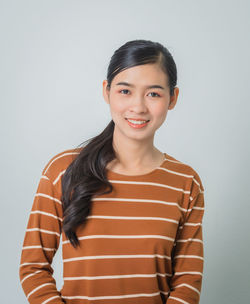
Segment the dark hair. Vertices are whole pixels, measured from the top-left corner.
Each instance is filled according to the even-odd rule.
[[[79,225],[83,225],[91,210],[91,197],[98,194],[104,194],[112,192],[113,188],[112,184],[108,180],[106,174],[106,165],[117,157],[112,145],[113,139],[114,123],[112,119],[105,129],[98,135],[89,139],[78,146],[83,145],[78,156],[72,162],[67,168],[62,178],[62,194],[61,198],[62,202],[64,219],[63,220],[63,230],[70,242],[74,247],[81,246],[76,235],[76,229]],[[153,63],[158,63],[162,70],[167,76],[171,97],[174,93],[174,89],[177,82],[177,72],[176,65],[172,56],[166,47],[159,43],[148,40],[138,40],[129,41],[116,50],[111,58],[108,68],[107,75],[108,88],[110,89],[111,83],[114,77],[123,70],[134,66]]]

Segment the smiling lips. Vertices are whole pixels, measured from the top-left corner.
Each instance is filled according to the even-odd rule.
[[[124,118],[127,120],[142,121],[146,121],[147,123],[149,120],[137,118]]]
[[[149,120],[133,119],[128,119],[126,118],[127,121],[130,126],[136,129],[145,127],[149,121]]]

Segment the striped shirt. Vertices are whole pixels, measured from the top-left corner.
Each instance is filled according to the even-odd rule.
[[[123,175],[107,169],[107,177],[114,187],[112,193],[93,196],[91,202],[91,211],[85,224],[77,227],[76,234],[80,242],[80,247],[74,248],[67,238],[62,229],[63,212],[61,198],[61,179],[68,166],[79,153],[81,148],[64,150],[52,157],[43,169],[34,199],[25,233],[20,261],[19,275],[21,284],[29,303],[36,304],[82,303],[103,304],[195,304],[199,303],[202,283],[204,260],[202,224],[204,212],[204,189],[198,173],[190,166],[165,153],[165,160],[161,165],[149,173],[141,175]],[[63,287],[57,291],[51,263],[62,239],[63,275]]]

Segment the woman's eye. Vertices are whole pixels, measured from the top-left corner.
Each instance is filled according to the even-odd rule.
[[[160,97],[160,95],[159,94],[155,92],[152,92],[148,94],[156,94],[157,96],[155,97]],[[154,97],[154,96],[153,95],[153,97]]]
[[[119,92],[121,92],[125,91],[128,92],[130,90],[124,89]],[[126,96],[126,93],[125,94]]]
[[[118,91],[123,94],[128,95],[127,93],[130,91],[126,89],[121,89],[123,90]],[[148,94],[156,94],[152,97],[160,97],[160,95],[159,94],[155,92],[152,92]]]

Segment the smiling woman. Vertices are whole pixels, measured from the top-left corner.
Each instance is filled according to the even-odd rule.
[[[193,168],[154,146],[154,137],[156,132],[165,121],[168,111],[173,109],[177,101],[179,90],[176,86],[177,78],[176,66],[172,56],[166,48],[159,43],[146,40],[133,40],[124,44],[113,54],[108,69],[107,78],[103,82],[103,97],[109,108],[112,119],[106,128],[98,135],[83,143],[83,146],[63,151],[53,156],[43,170],[31,210],[23,244],[19,275],[22,286],[29,303],[36,304],[70,303],[127,304],[135,303],[142,304],[199,304],[203,271],[203,240],[202,223],[204,211],[204,189],[199,175]],[[62,237],[64,287],[58,292],[53,275],[52,262]]]
[[[120,156],[121,162],[120,166],[126,167],[128,163],[131,168],[136,167],[144,169],[147,156],[152,159],[157,158],[157,152],[153,153],[154,149],[153,140],[156,130],[161,126],[165,119],[169,109],[173,109],[177,100],[179,90],[176,86],[171,97],[170,92],[168,75],[166,74],[158,61],[158,62],[133,66],[122,71],[114,77],[110,85],[107,80],[103,80],[103,93],[105,101],[109,104],[112,117],[115,124],[113,139],[113,143],[116,148],[116,152]],[[163,155],[158,150],[158,158]],[[124,154],[125,150],[133,152]],[[142,132],[134,132],[133,129],[139,130]],[[140,160],[138,163],[136,159]]]

